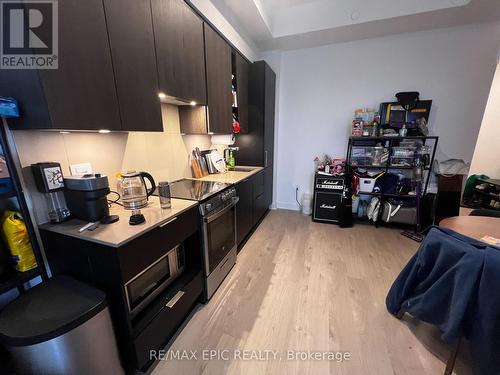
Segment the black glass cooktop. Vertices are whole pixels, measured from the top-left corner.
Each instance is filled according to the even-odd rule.
[[[231,186],[230,184],[218,182],[205,181],[185,179],[174,181],[175,182],[170,183],[170,190],[172,198],[184,199],[189,200],[202,201],[227,188]]]

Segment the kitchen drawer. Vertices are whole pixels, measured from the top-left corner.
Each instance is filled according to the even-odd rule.
[[[261,195],[256,198],[255,198],[254,202],[253,217],[253,222],[254,226],[257,224],[267,211],[269,207],[266,203],[266,198],[265,194],[261,194]]]
[[[199,271],[187,284],[177,283],[161,298],[162,308],[150,322],[137,336],[133,341],[133,345],[138,368],[143,369],[148,366],[151,361],[149,356],[151,350],[162,350],[169,340],[190,312],[193,306],[202,294],[203,290],[203,284],[202,271]],[[153,306],[152,313],[156,313]]]
[[[198,230],[200,221],[199,216],[198,207],[196,206],[191,209],[177,216],[164,224],[155,228],[120,248],[118,251],[119,260],[123,282],[126,282],[142,271],[177,245],[181,243]]]
[[[263,194],[265,189],[264,176],[264,171],[260,171],[252,177],[251,177],[253,181],[253,190],[254,198],[256,198]]]

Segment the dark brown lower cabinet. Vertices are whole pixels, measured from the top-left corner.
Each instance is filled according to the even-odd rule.
[[[253,194],[254,198],[253,219],[253,225],[256,225],[262,217],[267,211],[269,207],[266,204],[265,195],[264,170],[263,170],[253,176]]]
[[[273,199],[273,167],[271,166],[264,169],[264,196],[265,202],[268,207],[271,206]]]
[[[272,201],[272,168],[267,168],[237,184],[236,188],[239,200],[236,210],[237,220],[237,239],[238,245],[241,245],[253,229],[268,211]]]
[[[106,292],[123,365],[127,372],[146,371],[154,361],[154,357],[150,357],[150,352],[163,349],[175,332],[182,324],[197,302],[203,299],[203,279],[199,212],[197,206],[177,216],[177,219],[162,227],[158,227],[119,247],[113,247],[57,233],[41,228],[42,239],[53,274],[67,274]],[[176,279],[147,303],[143,309],[134,314],[130,312],[127,300],[125,284],[134,280],[153,264],[164,257],[169,251],[180,244],[184,247],[184,270]]]
[[[251,177],[237,184],[236,187],[237,194],[240,200],[239,201],[236,208],[237,232],[237,241],[238,245],[241,244],[246,237],[250,232],[253,226],[253,182]]]

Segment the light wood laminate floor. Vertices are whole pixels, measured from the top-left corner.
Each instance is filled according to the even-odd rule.
[[[407,316],[400,322],[386,311],[385,298],[390,285],[417,248],[417,243],[400,235],[401,230],[360,225],[345,230],[333,225],[313,223],[310,218],[293,211],[278,210],[270,212],[239,254],[237,264],[207,305],[200,305],[168,349],[194,351],[197,359],[171,360],[160,361],[153,371],[153,375],[228,374],[384,374],[443,374],[448,348],[439,343],[438,333]],[[323,352],[350,352],[350,360],[341,362],[322,360],[287,360],[288,350]],[[234,358],[237,349],[241,355],[251,355],[250,350],[260,351],[262,357],[266,350],[279,352],[276,360],[246,360]],[[224,357],[229,356],[230,360],[203,360],[204,350],[214,349]]]

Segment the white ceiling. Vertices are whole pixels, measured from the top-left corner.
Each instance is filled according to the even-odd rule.
[[[293,49],[388,35],[399,33],[455,26],[478,22],[500,20],[500,0],[210,0],[236,29],[249,38],[263,51],[277,49]]]

